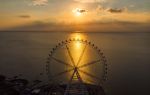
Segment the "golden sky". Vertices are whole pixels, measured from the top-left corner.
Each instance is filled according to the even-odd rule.
[[[122,31],[133,32],[138,30],[138,32],[142,31],[146,32],[150,30],[149,28],[150,26],[150,5],[149,7],[150,1],[148,0],[95,0],[44,0],[4,0],[0,1],[0,14],[1,12],[0,19],[0,30],[3,31],[8,31],[6,30],[13,31],[17,31],[15,30],[22,31],[61,31],[59,30],[66,31],[89,31],[91,32],[94,28],[94,32],[105,32],[117,31],[115,30]]]

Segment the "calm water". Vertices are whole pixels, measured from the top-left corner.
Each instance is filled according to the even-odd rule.
[[[107,94],[108,95],[148,95],[149,90],[150,86],[150,76],[149,71],[150,73],[150,33],[69,33],[59,32],[55,33],[45,32],[44,33],[40,32],[0,32],[0,74],[2,74],[6,75],[10,77],[14,75],[23,74],[23,77],[33,80],[34,79],[39,79],[46,80],[47,78],[46,74],[40,76],[39,73],[45,73],[45,65],[46,59],[48,56],[48,52],[59,42],[66,39],[80,37],[84,39],[86,39],[92,42],[96,45],[103,50],[104,53],[107,58],[109,66],[108,80],[104,85],[105,90]]]

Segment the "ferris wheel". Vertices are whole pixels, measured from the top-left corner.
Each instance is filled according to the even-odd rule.
[[[106,79],[107,81],[107,67],[106,58],[101,50],[96,46],[92,43],[86,40],[74,39],[71,39],[63,41],[57,45],[50,51],[48,59],[46,63],[46,69],[50,83],[57,84],[61,85],[66,84],[64,95],[89,95],[86,85],[94,85],[98,86],[102,84]]]

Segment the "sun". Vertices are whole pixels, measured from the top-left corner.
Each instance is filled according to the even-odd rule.
[[[80,12],[76,12],[75,15],[77,16],[81,16],[81,13]]]
[[[81,16],[82,12],[79,11],[82,9],[78,8],[76,8],[71,11],[75,14],[74,15],[78,17]]]

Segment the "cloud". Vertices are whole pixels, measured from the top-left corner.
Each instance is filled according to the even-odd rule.
[[[129,5],[129,7],[134,8],[135,6],[136,5],[133,4]]]
[[[87,12],[87,10],[81,9],[79,10],[78,11],[78,12],[83,13]]]
[[[107,9],[108,12],[113,13],[121,13],[125,11],[125,8],[121,9],[117,8],[113,9],[114,8]]]
[[[24,19],[31,18],[31,16],[29,15],[18,15],[20,16],[16,16],[20,18],[26,18]]]
[[[82,3],[97,3],[100,2],[98,3],[105,2],[106,2],[106,0],[74,0],[74,1]]]
[[[77,13],[76,12],[83,14],[81,13],[87,13],[88,11],[88,10],[76,8],[76,9],[73,10],[73,13]]]
[[[126,9],[128,8],[104,8],[104,7],[99,5],[97,8],[98,13],[99,12],[103,12],[116,13],[122,13],[128,10]]]
[[[48,1],[49,0],[33,0],[32,3],[35,7],[36,6],[47,5]]]

